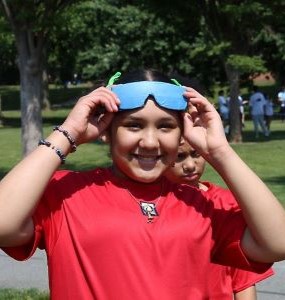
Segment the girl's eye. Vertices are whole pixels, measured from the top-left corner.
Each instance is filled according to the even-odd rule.
[[[164,130],[164,131],[168,131],[172,129],[174,129],[178,126],[173,125],[175,124],[169,123],[163,123],[159,125],[158,128]]]
[[[138,130],[142,128],[142,125],[136,122],[128,122],[130,123],[126,123],[124,126],[129,129],[132,130]]]

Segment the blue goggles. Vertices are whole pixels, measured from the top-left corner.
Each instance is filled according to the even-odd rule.
[[[135,82],[123,84],[112,86],[111,90],[116,94],[120,101],[120,110],[127,110],[139,108],[144,106],[146,101],[148,97],[152,96],[155,100],[157,104],[161,107],[173,110],[183,111],[187,108],[187,103],[186,98],[182,95],[185,91],[184,87],[168,83],[163,82],[151,81],[138,81],[140,82]]]

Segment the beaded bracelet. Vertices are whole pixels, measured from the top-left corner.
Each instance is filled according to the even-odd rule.
[[[76,143],[74,139],[68,132],[69,131],[64,130],[61,126],[55,126],[53,129],[53,131],[58,131],[62,133],[63,133],[63,134],[68,140],[71,146],[71,152],[75,152],[77,148],[77,147]]]
[[[59,148],[57,148],[54,146],[49,142],[45,140],[41,139],[38,144],[39,145],[43,145],[47,147],[49,147],[54,150],[55,150],[56,153],[59,157],[62,165],[63,163],[64,165],[66,158],[66,157]]]

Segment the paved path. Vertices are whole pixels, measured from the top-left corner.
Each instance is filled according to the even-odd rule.
[[[5,253],[0,250],[0,288],[17,288],[21,289],[28,288],[36,288],[42,290],[48,290],[48,285],[46,261],[45,252],[38,250],[32,258],[24,262],[18,262],[8,257]],[[258,300],[285,300],[285,261],[283,261],[278,263],[274,264],[274,269],[276,274],[268,279],[263,281],[257,285],[258,296]]]
[[[262,281],[261,283],[257,284],[258,298],[258,300],[285,300],[285,261],[283,261],[274,264],[273,268],[276,274],[266,280]]]
[[[39,250],[27,261],[19,262],[7,256],[4,252],[0,250],[0,288],[14,288],[21,289],[32,288],[36,288],[42,290],[48,290],[48,280],[46,260],[45,252]]]

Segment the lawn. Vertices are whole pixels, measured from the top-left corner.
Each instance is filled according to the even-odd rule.
[[[246,163],[260,176],[278,198],[285,206],[285,171],[284,173],[285,157],[284,153],[285,145],[285,124],[278,120],[272,121],[272,132],[269,139],[261,137],[259,140],[254,139],[252,122],[248,119],[244,131],[244,143],[232,145],[232,146]],[[20,126],[20,115],[18,111],[5,111],[4,114],[6,125],[0,129],[0,147],[1,151],[0,162],[0,178],[15,164],[21,159]],[[76,152],[68,156],[67,162],[65,168],[77,170],[89,169],[98,166],[105,166],[110,164],[110,162],[108,146],[100,142],[93,142],[93,143],[81,145]],[[54,125],[61,123],[70,110],[66,109],[57,109],[43,113],[44,127],[44,135],[47,136],[51,132]],[[203,179],[208,180],[223,185],[223,182],[212,168],[208,165]]]

